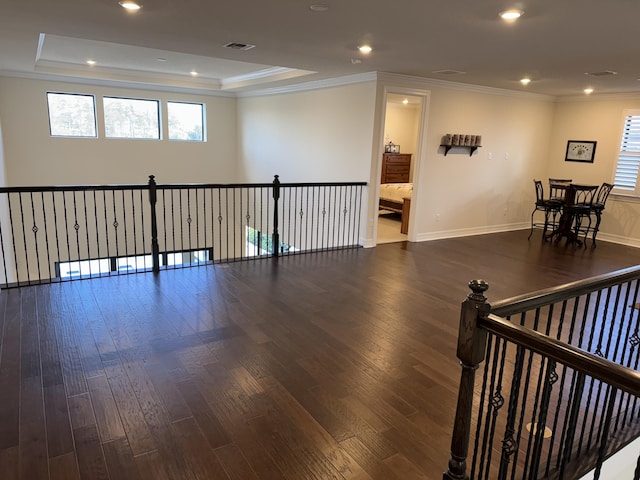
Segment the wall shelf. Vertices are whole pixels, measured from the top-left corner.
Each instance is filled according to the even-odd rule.
[[[472,156],[475,151],[482,146],[476,145],[472,146],[466,145],[441,145],[439,146],[444,147],[445,151],[444,152],[444,156],[446,156],[451,149],[454,148],[458,148],[469,149],[469,156]]]

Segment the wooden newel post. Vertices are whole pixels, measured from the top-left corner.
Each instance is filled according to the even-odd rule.
[[[154,175],[149,175],[149,198],[151,209],[151,240],[152,262],[152,270],[155,274],[159,272],[159,249],[157,229],[157,218],[156,211],[157,195],[155,177]]]
[[[274,175],[273,188],[274,209],[273,222],[272,249],[272,253],[274,257],[279,257],[279,249],[280,241],[279,243],[278,206],[278,201],[280,197],[280,186],[279,175]]]
[[[487,332],[478,327],[478,319],[482,316],[488,314],[491,308],[483,293],[490,287],[484,280],[474,280],[469,283],[469,287],[472,291],[462,304],[459,331],[457,354],[462,368],[456,414],[454,422],[451,446],[451,454],[447,470],[443,474],[443,480],[469,480],[466,471],[466,463],[469,447],[475,378],[475,373],[479,365],[485,359]]]

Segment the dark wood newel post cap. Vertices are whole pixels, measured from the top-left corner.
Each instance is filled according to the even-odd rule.
[[[468,284],[469,288],[473,291],[468,296],[469,299],[471,299],[482,302],[486,301],[486,297],[484,296],[484,292],[488,291],[489,285],[486,281],[481,279],[471,280]]]

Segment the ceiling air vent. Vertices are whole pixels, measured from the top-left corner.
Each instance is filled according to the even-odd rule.
[[[610,71],[600,71],[598,72],[586,72],[585,75],[597,77],[607,76],[616,75],[617,73],[618,72]]]
[[[255,45],[248,44],[237,42],[231,42],[226,44],[225,43],[224,47],[238,50],[249,50],[255,47]]]
[[[438,74],[447,75],[466,74],[466,72],[456,70],[452,69],[445,69],[443,70],[434,71],[431,73]]]

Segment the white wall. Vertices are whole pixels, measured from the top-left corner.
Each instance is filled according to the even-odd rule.
[[[125,183],[146,183],[149,174],[155,174],[158,183],[200,182],[205,183],[227,183],[236,181],[236,100],[232,98],[193,95],[89,85],[32,80],[22,78],[0,77],[0,116],[3,120],[4,156],[8,184],[12,186],[25,185],[45,185]],[[206,104],[207,142],[183,142],[164,140],[141,140],[105,139],[101,115],[102,95],[155,99],[161,100],[165,106],[167,100],[199,102]],[[96,94],[99,139],[57,138],[49,136],[46,94],[49,91]]]
[[[554,111],[554,102],[543,98],[512,95],[505,92],[480,92],[433,88],[429,114],[428,149],[424,158],[419,180],[421,211],[416,228],[427,238],[505,229],[527,220],[534,201],[533,179],[542,177],[546,170],[546,161]],[[471,157],[466,149],[453,149],[445,157],[439,144],[444,133],[457,133],[482,135],[482,146]]]
[[[270,182],[277,173],[282,182],[300,182],[369,181],[375,107],[375,81],[357,84],[275,95],[242,98],[238,100],[239,133],[240,137],[238,158],[240,179],[247,182]]]
[[[384,130],[384,144],[391,142],[400,146],[400,153],[408,153],[415,154],[417,145],[417,140],[419,121],[420,106],[416,104],[411,104],[405,105],[393,103],[387,103]]]
[[[4,138],[2,124],[2,115],[0,112],[0,187],[3,187],[7,185],[6,180],[5,166],[4,153]]]
[[[554,126],[550,140],[550,149],[547,169],[550,177],[572,178],[575,183],[599,184],[613,181],[620,144],[623,116],[623,111],[627,109],[640,109],[640,95],[611,95],[613,96],[579,98],[566,100],[558,103],[554,120]],[[608,200],[598,237],[631,245],[640,246],[640,204],[637,200],[612,195]],[[564,160],[568,140],[597,140],[594,163],[568,162]]]

